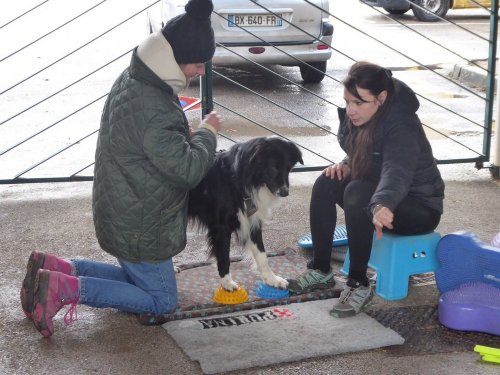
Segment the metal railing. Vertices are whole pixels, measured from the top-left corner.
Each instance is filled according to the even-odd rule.
[[[55,97],[64,97],[70,90],[85,84],[87,80],[101,73],[130,54],[134,46],[132,44],[129,49],[115,53],[115,57],[110,59],[78,78],[65,83],[62,87],[17,111],[10,113],[5,109],[1,112],[0,123],[0,139],[4,138],[2,131],[12,140],[0,147],[0,184],[6,184],[92,180],[93,152],[86,153],[86,158],[75,160],[73,170],[63,175],[56,167],[51,171],[37,176],[37,170],[96,136],[99,125],[96,121],[94,128],[89,130],[47,154],[29,163],[20,164],[20,169],[2,173],[2,166],[9,163],[8,156],[17,152],[23,160],[23,147],[30,143],[35,142],[54,128],[68,123],[71,118],[81,114],[90,108],[97,113],[100,109],[95,105],[103,102],[107,95],[106,91],[93,96],[91,100],[80,101],[76,109],[70,110],[55,121],[34,128],[27,135],[25,130],[16,135],[16,129],[4,130],[8,126],[17,127],[22,116],[35,111]],[[486,9],[490,15],[490,37],[486,39],[470,30],[465,30],[476,38],[481,38],[488,46],[487,67],[454,51],[395,18],[389,16],[377,8],[371,8],[388,18],[393,22],[410,30],[420,37],[456,56],[457,60],[484,70],[487,74],[485,95],[452,79],[431,66],[403,53],[389,43],[372,35],[336,16],[334,12],[325,12],[335,24],[341,24],[393,53],[398,54],[411,61],[413,65],[449,82],[465,92],[484,102],[485,111],[483,124],[465,114],[456,111],[421,93],[415,92],[425,102],[460,119],[471,124],[484,136],[480,150],[461,141],[459,136],[444,132],[429,124],[424,123],[425,127],[450,142],[458,145],[459,151],[455,157],[437,160],[440,164],[463,163],[474,163],[479,168],[484,167],[499,168],[489,164],[491,148],[495,78],[495,70],[498,24],[498,0],[494,0],[491,10]],[[301,114],[293,104],[284,105],[256,91],[242,85],[216,68],[209,69],[200,86],[200,96],[204,112],[212,108],[227,112],[270,134],[277,135],[295,141],[292,136],[285,135],[274,129],[256,116],[250,116],[224,102],[224,99],[213,95],[212,79],[216,78],[222,80],[227,84],[238,88],[243,95],[249,95],[263,101],[267,105],[296,118],[326,135],[335,137],[337,135],[330,128]],[[138,17],[143,17],[145,11],[157,5],[160,1],[156,1],[135,11],[98,35],[90,39],[41,68],[28,74],[18,81],[4,87],[0,85],[0,102],[10,100],[15,96],[11,93],[21,86],[30,85],[33,79],[56,66],[63,66],[74,54],[79,53],[123,25]],[[81,18],[95,11],[101,6],[111,0],[103,0],[90,6],[77,15],[68,19],[42,35],[26,43],[21,44],[0,57],[0,65],[31,48],[41,41],[49,39],[66,28],[79,22]],[[280,75],[273,70],[239,55],[228,46],[218,43],[218,47],[228,50],[236,54],[247,63],[276,76],[288,84],[292,85],[306,95],[310,95],[327,106],[336,107],[341,106],[329,99],[318,94],[307,86]],[[294,169],[294,171],[320,170],[332,162],[330,156],[325,155],[304,144],[297,142],[304,151],[321,162]],[[43,1],[0,25],[0,35],[8,32],[9,27],[43,8],[49,1]],[[353,62],[357,61],[344,51],[339,50],[334,43],[330,47],[337,54]],[[274,45],[247,30],[262,42],[279,51],[286,53],[279,45]],[[240,140],[228,133],[222,132],[222,137],[229,142],[236,142]],[[333,76],[327,72],[324,78],[334,82],[340,86],[340,82]],[[474,156],[466,157],[461,156],[464,151],[470,152]],[[448,19],[442,21],[464,28]],[[318,6],[307,0],[303,0],[313,8]],[[259,4],[267,11],[273,13],[271,9]],[[297,64],[308,64],[298,59]],[[313,38],[318,37],[301,30]],[[298,27],[290,23],[290,27]],[[27,97],[26,102],[32,101]]]

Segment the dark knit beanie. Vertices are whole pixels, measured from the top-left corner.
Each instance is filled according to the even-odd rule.
[[[190,0],[185,7],[186,13],[177,16],[168,21],[162,30],[164,36],[172,47],[175,58],[178,64],[195,63],[203,63],[211,60],[215,52],[215,47],[214,32],[211,25],[210,17],[213,10],[213,4],[211,0]]]

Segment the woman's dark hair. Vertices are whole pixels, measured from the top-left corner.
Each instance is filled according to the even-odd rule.
[[[348,132],[346,139],[347,146],[351,153],[349,160],[352,178],[357,179],[365,176],[370,167],[371,157],[373,149],[373,135],[379,119],[381,118],[392,98],[394,90],[394,85],[391,71],[378,65],[367,62],[357,62],[351,66],[347,76],[343,82],[344,88],[359,100],[365,102],[358,93],[357,88],[361,88],[369,91],[374,96],[378,96],[382,91],[387,90],[387,97],[384,103],[369,121],[361,126],[354,126],[347,117]]]

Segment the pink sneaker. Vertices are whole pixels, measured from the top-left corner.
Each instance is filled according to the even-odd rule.
[[[62,272],[69,275],[74,269],[72,263],[52,255],[36,251],[33,251],[30,256],[27,265],[27,271],[21,287],[20,296],[21,303],[24,314],[30,319],[32,319],[33,301],[35,278],[39,269],[44,269]]]
[[[64,317],[64,322],[68,325],[77,319],[76,308],[79,298],[79,285],[77,277],[67,275],[61,272],[39,269],[35,280],[32,317],[35,326],[40,333],[45,337],[50,337],[54,331],[53,323],[52,319],[64,305],[71,305]]]

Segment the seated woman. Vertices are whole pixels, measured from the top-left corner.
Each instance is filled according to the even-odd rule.
[[[334,274],[330,266],[331,242],[337,219],[337,205],[344,209],[349,247],[350,265],[348,279],[345,287],[331,311],[331,315],[340,318],[354,315],[363,310],[373,297],[373,291],[366,274],[371,251],[374,229],[378,238],[382,237],[383,229],[402,235],[412,235],[432,232],[439,224],[443,208],[444,184],[432,153],[431,147],[416,112],[420,104],[413,91],[404,83],[392,77],[391,71],[380,66],[366,62],[358,62],[351,67],[347,77],[343,82],[346,107],[338,110],[340,122],[338,137],[339,143],[347,155],[344,160],[325,169],[317,179],[313,187],[310,205],[310,223],[313,246],[313,258],[305,272],[299,278],[288,280],[290,292],[301,293],[315,289],[334,287]]]

